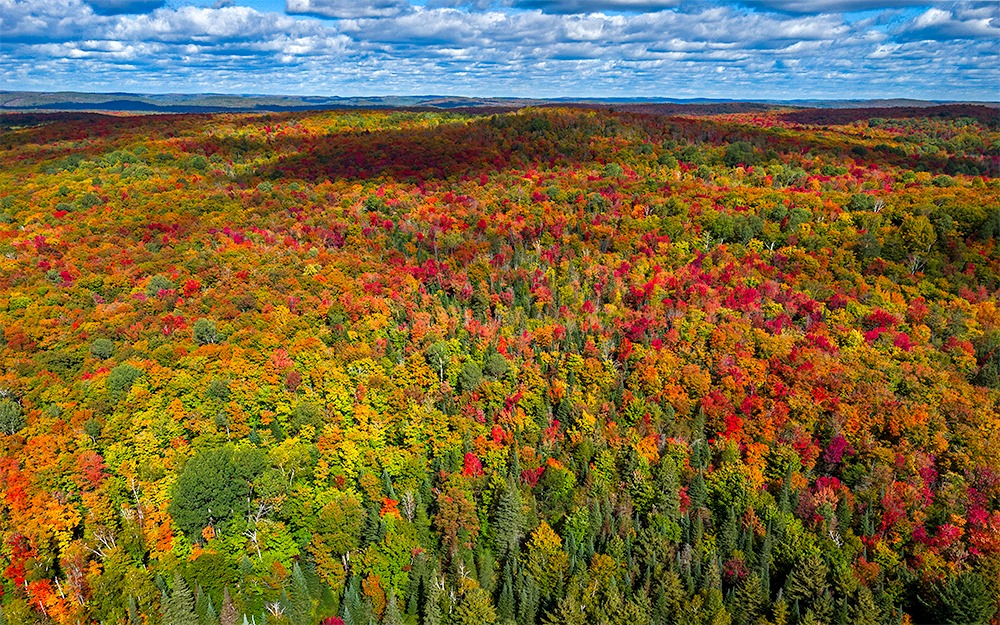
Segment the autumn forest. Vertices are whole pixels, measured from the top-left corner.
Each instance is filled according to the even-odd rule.
[[[156,115],[10,114],[0,120],[0,619],[2,625],[968,625],[1000,624],[1000,116],[997,108],[957,106],[922,110],[797,111],[781,109],[707,114],[601,107]]]

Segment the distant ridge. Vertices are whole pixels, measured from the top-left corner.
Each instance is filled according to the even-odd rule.
[[[852,100],[743,100],[696,98],[685,99],[671,98],[484,98],[438,95],[351,97],[200,94],[156,94],[0,91],[0,112],[83,111],[106,112],[162,113],[284,112],[329,109],[392,108],[435,108],[439,109],[472,108],[507,109],[529,106],[563,105],[612,106],[625,110],[651,109],[645,112],[664,114],[679,114],[683,109],[670,107],[690,107],[683,112],[698,114],[710,114],[714,112],[745,112],[769,110],[778,107],[830,109],[925,108],[947,105],[973,105],[1000,108],[1000,102],[955,102],[900,99]]]

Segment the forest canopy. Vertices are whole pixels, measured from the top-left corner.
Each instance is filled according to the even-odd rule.
[[[268,625],[805,624],[997,623],[1000,589],[1000,131],[995,114],[837,118],[780,111],[681,117],[563,107],[511,112],[345,111],[257,115],[5,116],[0,177],[0,623]]]

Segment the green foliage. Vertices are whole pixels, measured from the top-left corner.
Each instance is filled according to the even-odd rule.
[[[242,520],[250,511],[253,480],[264,471],[264,455],[256,449],[240,449],[227,445],[219,448],[200,451],[186,462],[174,486],[168,511],[176,524],[192,542],[200,542],[202,530],[210,525],[223,532],[231,522]]]
[[[111,357],[114,353],[115,347],[113,342],[104,338],[100,338],[93,341],[90,346],[90,353],[97,358],[104,360]]]
[[[130,364],[122,364],[112,369],[107,378],[107,387],[108,393],[114,397],[119,398],[127,394],[130,390],[132,386],[143,374],[142,370]]]
[[[196,321],[193,327],[193,335],[196,342],[202,345],[218,343],[220,340],[215,321],[205,318],[201,318]]]
[[[177,286],[168,278],[161,274],[156,274],[151,277],[147,283],[145,290],[146,297],[157,297],[161,292],[174,290]]]
[[[9,398],[0,399],[0,432],[9,435],[15,434],[26,426],[26,421],[23,414],[23,410],[20,404]]]
[[[173,587],[169,599],[165,602],[163,617],[163,625],[199,625],[198,617],[195,611],[195,601],[190,589],[183,577],[178,574],[174,577]]]
[[[466,361],[461,368],[458,379],[459,388],[463,391],[471,391],[476,389],[483,381],[483,374],[478,364],[472,361]]]
[[[934,622],[944,625],[986,625],[997,615],[997,602],[990,592],[983,578],[975,571],[968,571],[956,576],[950,576],[941,583],[932,587],[929,596],[920,596],[919,600],[929,611]]]

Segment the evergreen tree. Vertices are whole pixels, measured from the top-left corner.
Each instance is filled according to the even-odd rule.
[[[174,586],[164,612],[163,625],[198,625],[198,619],[195,609],[195,602],[191,590],[182,576],[178,572],[174,579]]]
[[[441,590],[439,584],[438,570],[434,569],[429,577],[425,602],[423,608],[423,618],[422,625],[441,625],[442,621],[441,600]]]
[[[402,615],[399,609],[396,598],[395,593],[390,593],[389,599],[382,619],[382,625],[402,625],[403,623]]]
[[[307,581],[297,561],[293,566],[290,583],[290,587],[287,589],[288,595],[288,608],[287,613],[290,620],[294,623],[310,623],[313,609],[312,600],[309,590]]]
[[[691,509],[696,512],[699,509],[705,506],[707,499],[707,489],[703,473],[700,469],[693,478],[689,491]]]
[[[848,609],[849,621],[854,625],[878,625],[882,620],[882,613],[875,601],[871,590],[865,586],[861,586],[857,589],[855,600],[849,605]]]
[[[237,625],[238,621],[238,615],[231,596],[228,585],[224,588],[222,608],[219,617],[219,621],[220,625]]]
[[[984,579],[977,572],[968,571],[960,575],[947,578],[944,582],[932,588],[928,597],[922,596],[918,598],[929,610],[936,622],[946,625],[986,625],[996,613],[997,606]]]
[[[791,602],[797,602],[803,612],[808,608],[817,606],[821,599],[828,590],[827,577],[828,567],[818,555],[812,554],[802,560],[794,567],[786,580],[785,587],[785,595]],[[817,618],[824,615],[816,613]]]
[[[540,601],[540,592],[534,580],[530,574],[522,573],[518,579],[517,600],[518,607],[517,612],[517,622],[521,625],[535,625]]]
[[[497,553],[501,558],[509,557],[519,550],[521,540],[523,536],[525,520],[520,492],[514,479],[509,476],[498,492],[495,517],[493,523],[493,528]]]
[[[512,572],[512,566],[508,560],[504,565],[500,588],[500,593],[496,604],[498,621],[504,623],[515,618],[516,608],[514,594],[514,584]]]
[[[755,623],[763,612],[764,602],[761,580],[757,574],[751,573],[742,581],[734,593],[731,612],[736,623]]]

